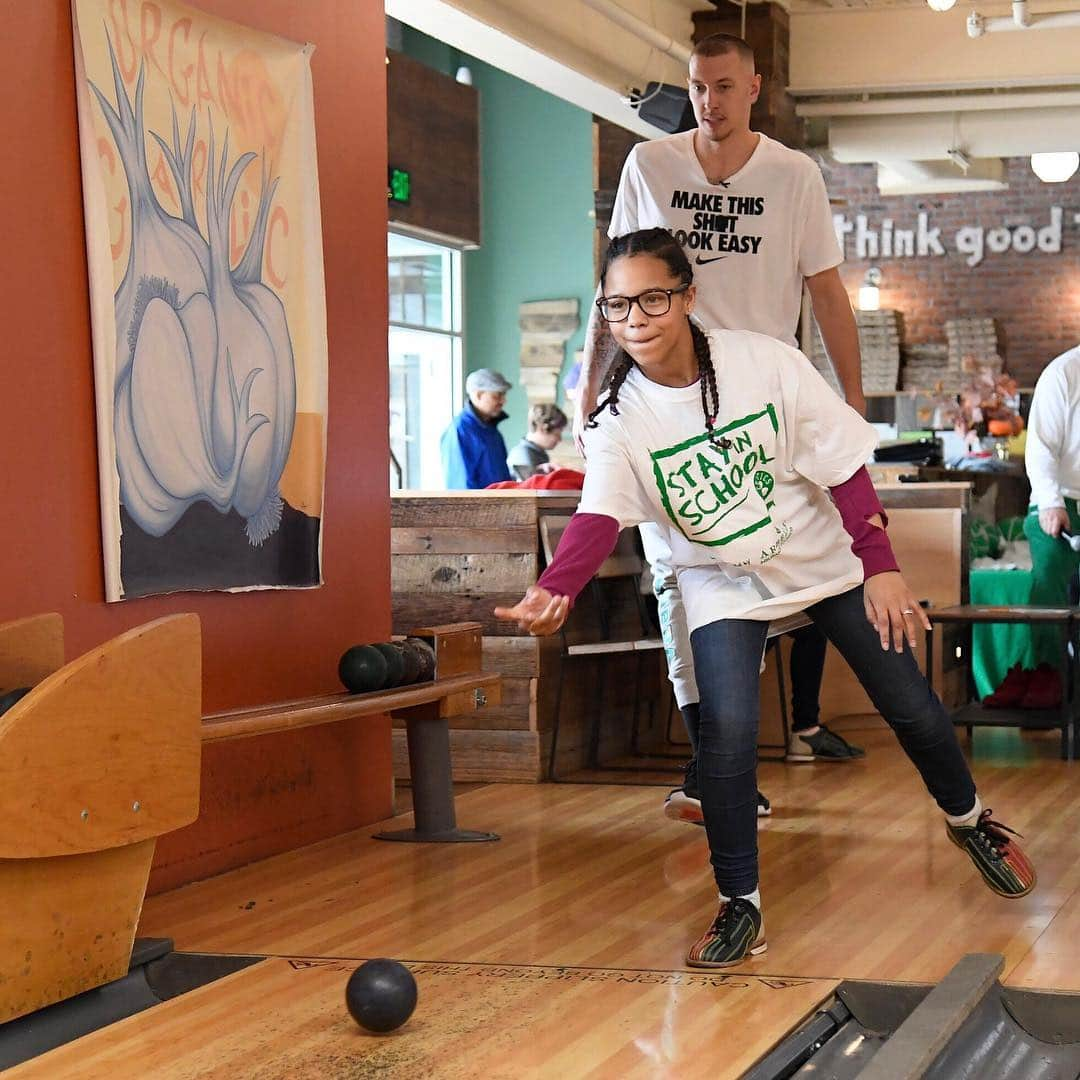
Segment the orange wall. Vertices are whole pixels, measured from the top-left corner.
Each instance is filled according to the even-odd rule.
[[[388,637],[390,629],[386,320],[386,108],[383,6],[354,0],[201,0],[201,9],[297,41],[312,41],[330,359],[328,453],[323,546],[325,587],[315,591],[181,595],[104,604],[92,363],[69,0],[36,0],[11,7],[4,15],[4,62],[0,70],[0,130],[3,134],[0,264],[2,464],[0,468],[0,621],[51,609],[64,614],[69,659],[129,627],[170,612],[195,611],[202,617],[205,711],[272,701],[336,688],[336,659],[348,644]],[[374,720],[209,747],[204,758],[202,815],[197,825],[160,844],[158,887],[388,815],[391,798],[389,721]],[[139,0],[113,0],[126,5],[136,26]]]

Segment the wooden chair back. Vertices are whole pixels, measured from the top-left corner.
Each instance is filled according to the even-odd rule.
[[[201,649],[199,619],[194,615],[175,615],[130,630],[48,675],[0,718],[0,912],[0,973],[0,1023],[125,975],[157,836],[192,822],[198,816],[201,749]]]
[[[47,613],[0,624],[0,695],[19,688],[35,685],[64,665],[64,628],[62,616],[57,613]]]

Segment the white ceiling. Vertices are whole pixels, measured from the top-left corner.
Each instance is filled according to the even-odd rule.
[[[816,112],[819,131],[834,116],[845,159],[889,163],[893,175],[941,172],[924,163],[947,160],[949,150],[968,149],[988,177],[995,174],[995,158],[1049,148],[1080,149],[1080,111],[1075,104],[1080,85],[1080,26],[1048,31],[1033,29],[969,38],[965,25],[972,6],[986,17],[1009,16],[1011,6],[1001,0],[960,0],[951,12],[935,13],[921,0],[785,0],[790,14],[790,90],[805,112]],[[579,0],[385,0],[387,14],[618,124],[648,136],[660,134],[625,104],[627,90],[654,81],[682,84],[686,66]],[[614,0],[626,12],[684,47],[691,43],[693,12],[710,9],[709,0]],[[1080,9],[1080,0],[1031,0],[1033,14]],[[981,115],[991,106],[997,110],[991,119]],[[970,133],[972,146],[964,148],[965,132]],[[905,170],[902,161],[923,164]],[[895,142],[902,128],[904,146]]]

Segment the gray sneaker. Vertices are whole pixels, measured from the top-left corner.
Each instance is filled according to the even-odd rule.
[[[845,739],[822,724],[814,735],[805,735],[800,732],[792,732],[789,741],[785,761],[792,763],[807,763],[816,761],[847,762],[865,757],[865,751],[861,748],[849,743]]]
[[[670,819],[703,826],[704,820],[697,781],[696,758],[692,758],[684,767],[684,786],[671,790],[664,801],[664,815]],[[757,817],[766,817],[772,814],[770,800],[758,789],[757,796]]]

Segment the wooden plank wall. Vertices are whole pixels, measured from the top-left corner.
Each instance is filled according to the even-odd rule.
[[[520,634],[514,626],[497,621],[492,611],[497,604],[514,604],[538,575],[538,549],[535,499],[527,497],[445,493],[395,496],[392,501],[391,538],[393,632],[406,634],[419,625],[468,620],[482,623],[484,668],[503,675],[502,703],[450,720],[454,780],[538,780],[540,763],[537,711],[537,688],[540,669],[541,640]],[[397,778],[409,775],[402,722],[396,722],[394,736],[394,771]]]
[[[515,603],[543,569],[538,522],[543,513],[569,513],[576,507],[577,495],[517,492],[402,494],[392,498],[391,536],[393,632],[406,634],[415,627],[438,622],[472,620],[483,625],[484,669],[503,675],[502,703],[450,721],[454,779],[460,781],[538,781],[545,776],[561,659],[560,638],[532,638],[493,617],[494,606]],[[566,668],[557,769],[561,774],[582,766],[599,687],[602,713],[601,760],[617,756],[628,748],[635,675],[632,655],[604,661],[599,671],[592,661],[572,661]],[[613,637],[640,637],[633,596],[628,592],[613,605]],[[642,657],[642,700],[649,701],[663,691],[663,655],[657,651]],[[598,634],[596,611],[587,592],[575,607],[572,640]],[[640,739],[645,746],[667,718],[666,696],[659,708],[641,708]],[[409,773],[403,726],[397,725],[394,736],[395,777],[405,777]]]

